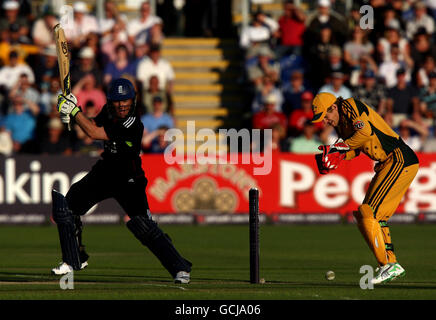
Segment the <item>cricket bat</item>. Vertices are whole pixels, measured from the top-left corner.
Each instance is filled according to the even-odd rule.
[[[64,31],[61,25],[57,24],[54,28],[53,33],[54,31],[54,36],[56,47],[60,77],[60,83],[62,91],[65,96],[69,95],[71,93],[70,72],[70,68],[69,53],[68,46]],[[71,126],[72,125],[68,124],[68,130],[71,131]]]

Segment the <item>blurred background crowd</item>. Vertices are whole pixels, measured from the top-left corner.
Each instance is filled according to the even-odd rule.
[[[92,118],[98,113],[106,102],[105,92],[111,80],[123,76],[133,81],[138,93],[137,103],[144,125],[143,152],[162,153],[167,144],[163,139],[164,131],[175,126],[174,116],[173,88],[175,73],[171,63],[162,56],[161,47],[165,36],[237,37],[242,57],[243,74],[236,81],[243,84],[248,98],[251,128],[272,129],[273,149],[298,153],[315,153],[319,144],[328,144],[336,139],[334,130],[310,122],[312,116],[311,101],[318,92],[329,92],[344,98],[354,97],[374,108],[415,151],[436,152],[435,124],[436,110],[436,60],[435,33],[436,1],[392,0],[352,1],[352,7],[345,11],[343,1],[325,0],[312,1],[310,10],[304,10],[299,1],[283,1],[281,15],[274,17],[259,10],[251,12],[251,22],[237,31],[208,22],[187,9],[216,1],[171,1],[171,10],[160,10],[152,14],[149,1],[142,1],[134,19],[119,11],[115,2],[108,0],[104,2],[104,18],[98,18],[88,3],[74,1],[72,27],[65,30],[71,52],[71,76],[72,90],[86,115]],[[0,27],[0,152],[7,155],[19,153],[44,154],[100,154],[103,145],[88,138],[77,125],[68,133],[60,121],[56,109],[57,97],[60,92],[56,51],[51,30],[60,20],[58,9],[47,5],[41,6],[38,13],[31,10],[30,1],[2,0],[1,4]],[[361,25],[363,15],[360,11],[361,5],[370,5],[374,14],[373,19]],[[180,15],[185,15],[186,25],[180,26]]]

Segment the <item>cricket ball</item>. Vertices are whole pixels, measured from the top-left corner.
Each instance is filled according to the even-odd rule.
[[[330,281],[334,280],[335,279],[335,275],[334,271],[327,271],[325,275],[325,278]]]

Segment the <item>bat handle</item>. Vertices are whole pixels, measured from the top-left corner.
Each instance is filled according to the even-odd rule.
[[[68,131],[71,131],[72,130],[71,125],[71,120],[67,125]]]

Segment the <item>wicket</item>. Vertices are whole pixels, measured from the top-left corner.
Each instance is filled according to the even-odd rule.
[[[259,284],[259,192],[257,188],[251,188],[249,191],[249,234],[250,256],[250,283]]]

